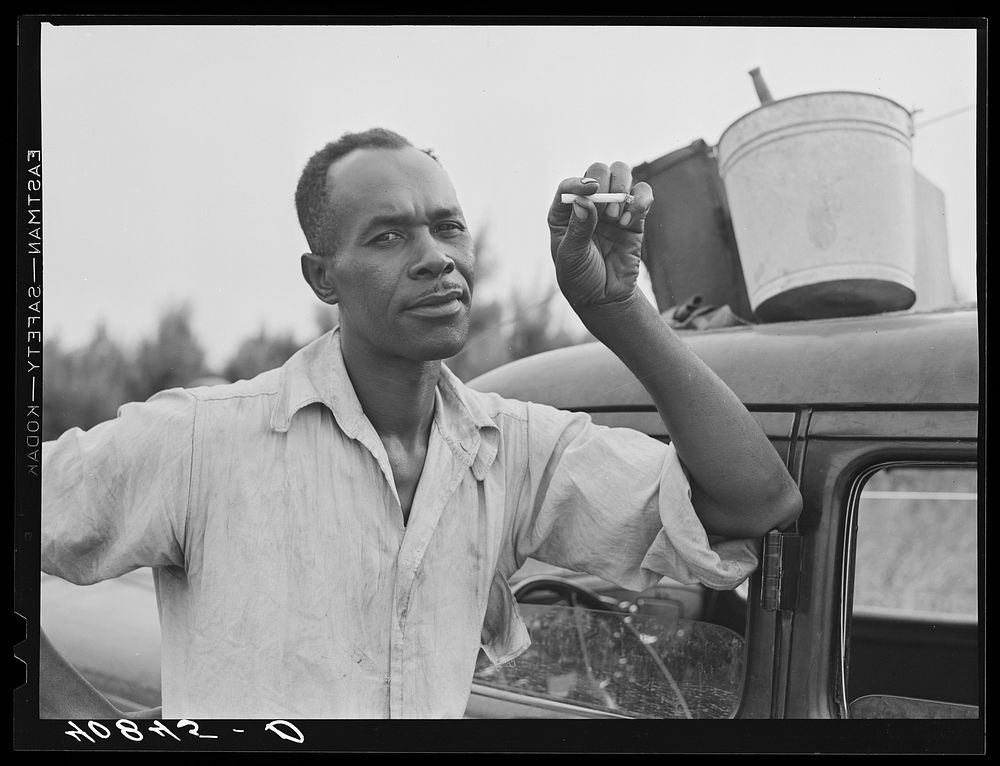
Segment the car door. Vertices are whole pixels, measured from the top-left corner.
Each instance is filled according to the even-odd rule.
[[[975,583],[977,566],[976,513],[978,411],[972,407],[836,408],[810,413],[802,475],[804,510],[799,522],[803,544],[803,566],[788,660],[788,681],[784,688],[786,717],[862,717],[905,718],[969,717],[977,715],[981,685]],[[950,601],[954,609],[939,608]]]
[[[472,689],[466,717],[623,717],[702,718],[769,717],[779,616],[759,607],[760,575],[736,591],[717,592],[700,586],[664,580],[647,592],[631,593],[592,577],[533,564],[525,574],[533,580],[531,593],[515,579],[513,585],[534,646],[507,667],[480,669]],[[753,403],[748,407],[784,461],[792,461],[794,436],[799,420],[795,408]],[[593,421],[606,426],[632,428],[664,440],[669,439],[658,413],[650,407],[639,410],[590,412]],[[612,608],[602,613],[586,606],[599,606],[588,591],[607,600]],[[624,613],[613,614],[615,602],[622,606]],[[658,657],[650,655],[649,646],[658,649]]]

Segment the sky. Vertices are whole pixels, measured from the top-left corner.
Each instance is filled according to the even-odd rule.
[[[713,146],[731,123],[760,105],[748,71],[759,67],[775,99],[835,89],[884,95],[914,112],[913,165],[945,193],[952,278],[960,300],[976,300],[976,43],[974,29],[724,26],[233,25],[43,26],[41,53],[45,335],[71,347],[87,342],[100,322],[116,340],[129,344],[149,335],[164,309],[186,301],[210,363],[221,367],[240,341],[262,330],[291,333],[304,342],[315,336],[318,301],[300,275],[299,256],[307,249],[292,202],[298,175],[311,154],[346,132],[385,126],[434,151],[453,180],[473,233],[485,229],[495,266],[487,289],[543,299],[554,284],[544,216],[559,181],[583,174],[591,161],[645,163],[701,138]]]

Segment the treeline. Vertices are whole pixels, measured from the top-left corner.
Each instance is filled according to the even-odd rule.
[[[57,337],[43,343],[43,439],[53,439],[71,427],[87,428],[115,416],[120,405],[130,401],[141,401],[166,388],[184,387],[216,377],[231,381],[251,378],[264,371],[280,366],[298,349],[338,323],[335,307],[319,306],[316,315],[316,333],[313,337],[297,338],[290,333],[271,333],[264,329],[240,342],[220,369],[207,366],[204,349],[192,330],[190,306],[181,305],[165,310],[151,336],[129,347],[112,340],[104,326],[99,326],[89,342],[78,348],[65,348]],[[471,317],[472,325],[468,342],[462,352],[445,363],[464,381],[508,361],[589,339],[585,333],[575,334],[556,325],[553,320],[553,302],[562,298],[552,292],[529,297],[515,290],[495,298],[481,298],[478,287]],[[481,239],[479,244],[478,285],[489,285],[492,265]]]

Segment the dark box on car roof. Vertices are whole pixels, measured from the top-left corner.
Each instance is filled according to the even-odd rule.
[[[653,190],[654,202],[647,217],[643,247],[643,259],[649,272],[656,301],[661,312],[687,301],[695,295],[702,295],[702,305],[728,305],[737,316],[748,320],[753,318],[725,194],[713,149],[700,138],[691,144],[633,169],[633,179],[647,182]]]

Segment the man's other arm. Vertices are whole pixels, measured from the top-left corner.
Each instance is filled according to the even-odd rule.
[[[191,482],[195,401],[189,393],[176,389],[159,394],[145,403],[124,405],[116,418],[85,431],[71,428],[57,440],[43,444],[41,550],[43,571],[77,584],[92,584],[144,566],[182,566],[188,495]],[[112,718],[145,717],[144,712],[128,713],[118,710],[79,674],[41,632],[39,674],[41,715],[48,717]]]

